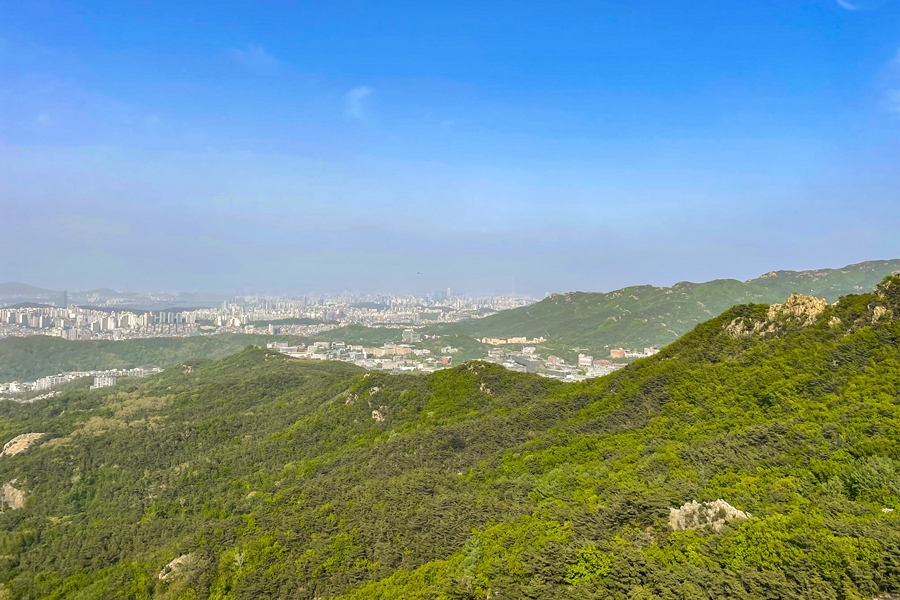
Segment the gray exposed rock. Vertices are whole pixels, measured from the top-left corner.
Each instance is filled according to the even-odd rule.
[[[736,318],[726,326],[725,330],[727,334],[734,338],[745,337],[755,334],[763,334],[774,333],[776,330],[775,325],[767,321],[757,321],[751,324],[744,319],[740,318]]]
[[[194,558],[192,554],[186,554],[175,558],[171,561],[162,569],[158,575],[158,580],[169,581],[178,578],[187,567],[192,563]]]
[[[0,490],[0,500],[10,508],[10,509],[15,510],[23,508],[25,503],[25,492],[14,487],[12,484],[16,483],[16,479],[13,480],[3,485],[2,490]]]
[[[828,306],[827,300],[800,294],[793,294],[783,303],[778,303],[768,306],[766,320],[756,320],[745,318],[736,318],[725,326],[725,332],[733,338],[747,337],[753,335],[764,335],[777,333],[785,323],[793,323],[802,326],[809,326],[815,323]],[[840,320],[833,317],[829,325],[833,326],[840,324]]]
[[[0,452],[0,456],[13,456],[26,450],[36,441],[44,435],[44,433],[27,433],[15,437],[5,444]]]
[[[773,321],[781,317],[792,317],[799,321],[804,325],[812,325],[827,307],[827,301],[816,297],[799,294],[793,294],[782,304],[773,304],[768,308],[767,317],[769,321]]]
[[[670,508],[669,525],[674,531],[681,531],[706,527],[710,527],[716,531],[720,530],[727,520],[734,519],[748,519],[751,515],[734,507],[722,499],[711,502],[698,503],[694,501],[689,502],[678,508]]]

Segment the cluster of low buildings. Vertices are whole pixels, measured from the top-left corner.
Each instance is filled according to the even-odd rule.
[[[31,392],[38,392],[52,389],[81,378],[90,377],[94,378],[92,389],[114,385],[117,377],[138,377],[143,378],[161,372],[161,368],[154,366],[143,366],[135,368],[125,369],[79,371],[68,372],[55,375],[42,377],[33,381],[20,382],[16,381],[0,383],[0,395],[12,395]]]
[[[311,343],[307,346],[301,345],[293,346],[285,342],[272,342],[267,344],[267,348],[276,350],[291,357],[318,360],[335,360],[352,363],[365,369],[398,372],[408,372],[412,371],[431,372],[452,366],[452,355],[459,350],[448,345],[441,349],[441,355],[433,355],[430,350],[422,348],[414,348],[407,344],[386,343],[379,347],[367,347],[356,345],[349,345],[343,342],[332,342],[324,341]]]
[[[568,381],[580,381],[609,374],[625,366],[625,364],[618,364],[608,360],[601,359],[595,360],[592,356],[579,354],[576,364],[567,364],[565,360],[552,354],[543,359],[535,347],[525,347],[520,351],[514,351],[502,349],[491,349],[486,360],[502,365],[508,369],[514,371],[535,373],[546,377]]]
[[[627,350],[622,348],[610,349],[610,358],[620,359],[635,358],[641,358],[651,356],[659,353],[659,348],[645,348],[642,350]]]
[[[540,344],[546,342],[547,338],[540,337],[529,339],[523,335],[518,337],[502,338],[495,338],[485,337],[477,340],[484,344],[495,346],[516,345]]]
[[[406,330],[403,337],[404,343],[387,343],[379,347],[368,347],[337,342],[315,342],[308,345],[291,345],[286,342],[270,342],[267,347],[292,357],[319,360],[337,360],[352,363],[365,368],[398,372],[414,371],[431,372],[454,365],[452,355],[458,352],[457,348],[445,346],[440,349],[440,354],[434,355],[427,349],[417,348],[409,344],[420,341],[417,334],[412,336],[413,330]],[[507,348],[491,348],[484,360],[502,365],[512,371],[535,373],[546,377],[569,381],[578,381],[606,375],[624,367],[627,363],[618,363],[605,359],[596,359],[591,355],[581,353],[575,362],[570,364],[558,356],[550,355],[545,358],[540,355],[535,346],[524,346],[520,350]],[[638,356],[648,356],[656,353],[656,349],[648,348]],[[628,359],[636,353],[629,352]]]

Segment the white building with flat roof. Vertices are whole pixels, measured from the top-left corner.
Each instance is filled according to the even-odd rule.
[[[90,389],[97,389],[107,387],[111,387],[116,385],[117,379],[115,376],[95,376],[93,384]]]

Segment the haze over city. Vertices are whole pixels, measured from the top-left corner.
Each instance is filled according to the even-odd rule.
[[[56,289],[189,290],[283,292],[347,290],[424,293],[447,287],[471,294],[609,289],[636,283],[668,284],[725,277],[752,278],[773,268],[808,269],[900,255],[896,221],[900,183],[900,3],[796,2],[708,3],[364,3],[178,3],[55,2],[41,1],[5,3],[0,18],[0,204],[2,208],[0,281],[19,281]]]

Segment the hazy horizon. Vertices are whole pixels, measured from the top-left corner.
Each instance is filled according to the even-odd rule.
[[[497,295],[502,296],[530,296],[539,299],[547,295],[571,292],[607,293],[628,287],[637,286],[671,287],[676,284],[685,282],[698,284],[718,280],[727,280],[748,281],[759,278],[770,272],[779,271],[795,272],[839,269],[860,263],[847,264],[822,266],[808,269],[787,269],[775,268],[746,278],[732,277],[722,277],[706,280],[676,279],[664,283],[644,281],[631,282],[615,288],[599,289],[572,289],[548,290],[540,294],[529,293],[512,289],[505,291],[492,291],[445,288],[440,287],[424,290],[401,290],[379,289],[366,290],[350,288],[338,289],[293,289],[281,288],[257,289],[246,287],[229,290],[225,289],[211,289],[189,288],[183,289],[161,288],[137,288],[129,289],[106,285],[93,285],[81,288],[54,286],[39,286],[26,281],[0,281],[0,286],[9,285],[25,285],[47,291],[72,293],[76,294],[102,290],[110,290],[124,294],[175,294],[192,295],[202,299],[206,295],[213,297],[268,296],[299,297],[310,295],[329,295],[336,296],[344,294],[357,295],[388,295],[392,294],[424,296],[450,289],[452,294],[471,297]],[[900,260],[899,258],[879,258],[863,261],[861,263],[885,261]]]
[[[898,205],[900,185],[900,2],[853,3],[821,0],[799,6],[781,1],[716,7],[658,2],[548,5],[512,3],[434,5],[337,2],[319,6],[219,3],[214,9],[165,1],[137,6],[106,2],[36,2],[7,4],[0,26],[0,214],[0,279],[59,289],[182,290],[359,290],[421,294],[446,287],[468,293],[510,293],[540,296],[547,292],[611,290],[634,284],[670,285],[680,280],[749,279],[772,270],[807,270],[900,256]]]

